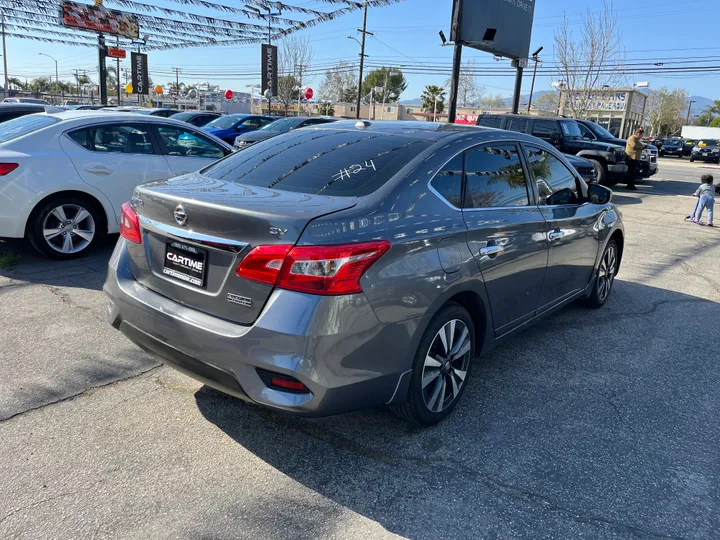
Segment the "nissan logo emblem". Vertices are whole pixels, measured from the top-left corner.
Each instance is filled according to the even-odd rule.
[[[181,203],[174,209],[174,216],[177,223],[182,226],[186,224],[187,220],[187,215],[184,207]]]

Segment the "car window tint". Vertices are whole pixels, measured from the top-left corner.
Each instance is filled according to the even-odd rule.
[[[509,121],[509,125],[507,129],[513,131],[524,133],[527,129],[528,121],[527,119],[514,118]]]
[[[557,122],[553,121],[543,121],[539,120],[534,122],[532,131],[532,135],[545,139],[550,139],[555,134],[559,134]]]
[[[595,140],[596,138],[592,131],[586,126],[582,123],[578,123],[578,126],[580,130],[582,137],[587,138],[591,140]]]
[[[257,128],[261,127],[261,120],[257,118],[250,118],[252,119],[247,119],[241,122],[242,125],[253,128]]]
[[[578,181],[575,176],[557,157],[543,149],[531,146],[526,146],[526,155],[531,170],[537,184],[538,194],[538,204],[546,205],[580,204]]]
[[[261,119],[259,119],[259,126],[262,127],[263,127],[270,124],[274,121],[273,119],[263,118]]]
[[[167,150],[167,155],[176,156],[201,157],[221,159],[225,154],[224,149],[219,145],[209,140],[193,131],[171,126],[157,126],[158,133],[163,141]]]
[[[371,193],[379,188],[432,143],[419,139],[402,135],[387,136],[359,131],[311,130],[293,130],[255,144],[203,170],[210,177],[226,181],[232,181],[248,185],[305,193],[347,196],[362,196]]]
[[[147,130],[144,126],[127,124],[109,124],[86,128],[69,133],[70,138],[90,151],[99,152],[141,154],[150,154],[155,153]]]
[[[520,206],[525,206],[529,204],[525,173],[522,167],[517,147],[513,145],[493,145],[476,147],[466,151],[465,160],[466,187],[465,208],[478,208]]]
[[[37,114],[32,114],[19,117],[0,124],[0,144],[8,141],[47,127],[60,121],[58,118]]]
[[[446,164],[435,176],[431,182],[431,185],[435,191],[456,208],[461,208],[462,204],[461,196],[462,182],[462,172],[463,166],[462,159],[462,155],[457,155]]]
[[[502,116],[483,115],[478,118],[477,125],[481,126],[488,127],[500,128],[502,123]]]

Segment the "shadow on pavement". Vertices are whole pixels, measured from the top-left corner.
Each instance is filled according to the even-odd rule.
[[[34,283],[40,283],[54,286],[75,287],[90,289],[101,290],[106,276],[108,262],[117,241],[118,235],[110,235],[89,254],[81,258],[65,261],[50,259],[41,255],[30,246],[25,240],[15,239],[0,239],[0,252],[13,254],[14,264],[9,268],[0,268],[0,286],[3,278]]]
[[[291,417],[246,404],[204,386],[195,396],[200,412],[236,442],[295,481],[329,499],[380,524],[393,533],[412,538],[601,537],[718,537],[720,533],[720,462],[717,457],[720,428],[720,365],[717,361],[717,340],[700,321],[720,321],[720,302],[618,280],[613,296],[603,309],[595,311],[573,306],[547,319],[477,361],[463,401],[447,420],[429,429],[414,428],[384,410],[366,411],[321,419]]]

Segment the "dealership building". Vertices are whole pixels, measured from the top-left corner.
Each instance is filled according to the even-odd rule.
[[[639,127],[643,125],[647,95],[635,88],[623,88],[619,89],[605,89],[589,93],[586,97],[588,103],[585,108],[587,112],[583,115],[586,119],[594,121],[609,131],[615,136],[621,138],[627,138]],[[571,105],[572,100],[581,99],[581,93],[564,90],[561,90],[560,109],[558,114],[569,117],[573,116]]]

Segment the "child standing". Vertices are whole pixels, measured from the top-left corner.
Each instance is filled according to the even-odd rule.
[[[704,209],[707,208],[708,212],[708,226],[713,226],[713,215],[715,198],[714,197],[718,189],[713,185],[714,179],[709,173],[701,176],[701,184],[693,195],[699,198],[695,208],[694,214],[685,219],[689,219],[695,223],[699,223]]]

